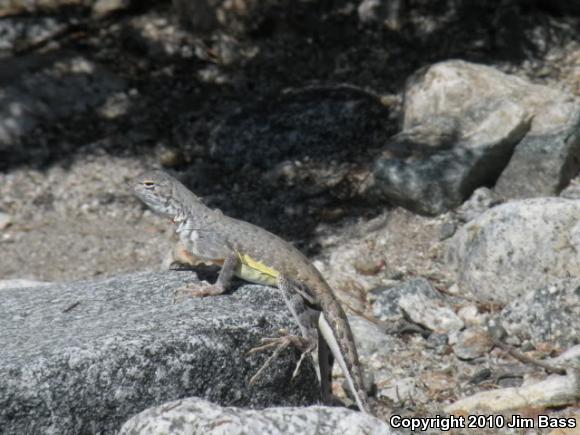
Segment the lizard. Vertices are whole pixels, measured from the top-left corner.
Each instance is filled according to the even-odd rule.
[[[333,360],[337,361],[347,381],[347,385],[361,412],[370,413],[362,376],[362,370],[352,332],[346,315],[331,288],[318,270],[296,247],[270,232],[253,224],[224,215],[220,210],[208,208],[201,199],[175,178],[160,170],[153,170],[138,177],[133,184],[133,190],[137,197],[156,213],[169,218],[176,224],[181,246],[188,256],[210,264],[219,264],[221,268],[216,283],[182,289],[194,296],[200,297],[221,295],[228,289],[234,276],[249,282],[276,287],[280,290],[285,302],[300,330],[301,336],[287,335],[278,339],[264,339],[268,344],[255,349],[260,350],[277,344],[282,348],[291,344],[303,351],[303,355],[318,348],[322,402],[329,402],[331,395],[330,379]],[[313,320],[305,308],[315,309],[317,320]]]

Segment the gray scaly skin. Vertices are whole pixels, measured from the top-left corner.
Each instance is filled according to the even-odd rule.
[[[251,282],[277,286],[281,291],[288,307],[301,330],[302,337],[289,336],[290,342],[306,352],[315,349],[317,336],[322,394],[323,401],[330,401],[330,381],[332,362],[336,359],[345,375],[349,389],[353,395],[360,410],[368,413],[369,409],[362,379],[362,373],[352,333],[346,316],[331,289],[320,273],[302,253],[281,238],[255,225],[223,215],[221,211],[211,209],[204,205],[199,198],[173,177],[161,171],[152,171],[139,177],[133,187],[137,196],[154,211],[172,219],[178,226],[177,231],[183,248],[194,257],[208,263],[221,264],[222,268],[215,284],[195,289],[185,289],[194,296],[208,296],[222,294],[228,287],[234,275]],[[317,321],[308,315],[306,307],[316,310]]]

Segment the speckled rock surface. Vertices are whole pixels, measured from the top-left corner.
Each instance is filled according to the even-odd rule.
[[[343,408],[336,408],[317,406],[306,408],[272,408],[256,411],[229,407],[224,408],[197,398],[188,398],[149,409],[132,418],[123,425],[118,435],[160,435],[170,433],[176,435],[247,434],[267,434],[271,435],[294,434],[303,434],[332,435],[337,434],[360,435],[381,435],[394,434],[387,424],[373,417]]]
[[[513,301],[503,309],[498,317],[509,334],[516,336],[521,340],[530,340],[534,343],[549,342],[559,347],[566,348],[580,343],[580,279],[565,279],[531,292],[520,299]]]
[[[300,352],[286,351],[253,387],[247,385],[268,354],[248,358],[245,354],[265,336],[274,336],[279,328],[294,328],[283,302],[274,289],[256,286],[245,286],[228,295],[173,303],[174,290],[194,280],[191,271],[124,275],[105,280],[67,283],[31,288],[3,289],[0,307],[0,407],[0,425],[5,433],[48,434],[115,433],[129,417],[149,407],[184,397],[197,396],[225,405],[258,407],[272,405],[302,405],[316,403],[319,387],[312,366],[305,363],[296,379],[291,382],[291,375]]]
[[[507,303],[554,281],[571,276],[577,276],[580,272],[580,260],[577,253],[580,248],[580,227],[578,220],[580,209],[580,201],[550,197],[515,201],[495,207],[463,226],[448,243],[448,259],[457,270],[457,283],[460,291],[465,294],[470,294],[480,299]]]

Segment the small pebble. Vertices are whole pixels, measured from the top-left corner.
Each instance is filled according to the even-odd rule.
[[[445,222],[440,226],[439,231],[439,240],[442,241],[448,239],[453,236],[456,231],[457,228],[454,222]]]
[[[359,273],[366,276],[370,276],[375,275],[380,272],[382,268],[382,264],[369,258],[359,258],[355,260],[354,265],[355,270]]]
[[[493,341],[491,337],[484,328],[476,327],[470,327],[459,333],[457,341],[453,346],[453,351],[460,359],[471,360],[485,355],[493,348]]]

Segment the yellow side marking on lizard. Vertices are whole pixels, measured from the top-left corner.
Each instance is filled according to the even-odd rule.
[[[247,281],[255,283],[273,286],[277,286],[277,277],[279,276],[279,272],[252,258],[249,255],[238,252],[237,254],[240,261],[234,273],[239,277]]]

